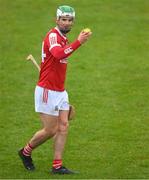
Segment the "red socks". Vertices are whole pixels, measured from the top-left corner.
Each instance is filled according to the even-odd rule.
[[[23,152],[23,155],[27,156],[31,156],[31,155],[33,148],[29,143],[24,147],[22,154]],[[52,167],[56,169],[57,169],[61,168],[62,164],[62,160],[60,159],[56,159],[52,161],[54,162],[53,163]]]
[[[29,143],[24,147],[23,152],[23,154],[26,156],[31,156],[31,155],[33,148]]]
[[[62,166],[62,160],[53,160],[53,168],[58,169]]]

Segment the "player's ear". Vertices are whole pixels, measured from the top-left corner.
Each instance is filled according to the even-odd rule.
[[[56,25],[57,24],[59,23],[59,19],[55,18]]]

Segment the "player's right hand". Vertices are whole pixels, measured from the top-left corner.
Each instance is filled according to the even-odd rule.
[[[87,32],[81,31],[77,39],[79,40],[81,44],[85,43],[91,35],[93,33],[91,32]]]

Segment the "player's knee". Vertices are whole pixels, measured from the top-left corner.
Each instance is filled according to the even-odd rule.
[[[57,131],[57,128],[44,128],[44,132],[46,137],[49,138],[55,135]]]
[[[69,123],[67,122],[61,122],[59,126],[59,131],[63,133],[67,133],[68,127],[69,127]]]

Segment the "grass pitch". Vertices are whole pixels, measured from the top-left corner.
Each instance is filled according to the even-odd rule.
[[[149,70],[149,53],[148,49],[149,43],[149,14],[148,10],[149,4],[149,0],[81,0],[83,1],[66,0],[62,1],[56,0],[0,0],[0,44],[0,74],[1,78],[0,85],[1,89],[0,104],[0,129],[1,133],[0,140],[0,179],[93,179],[149,179]],[[56,7],[62,3],[73,6],[76,10],[76,21],[73,29],[69,36],[70,42],[74,40],[82,29],[88,27],[92,29],[93,34],[90,40],[71,56],[68,69],[68,75],[66,86],[69,93],[71,103],[76,107],[77,113],[75,121],[71,123],[69,133],[68,141],[64,155],[64,164],[72,169],[80,171],[80,174],[69,176],[53,176],[48,173],[52,163],[52,142],[50,141],[37,148],[33,153],[33,157],[37,170],[32,173],[27,172],[23,167],[17,155],[18,149],[23,146],[40,127],[38,115],[34,111],[34,106],[33,93],[38,77],[37,70],[33,67],[31,63],[25,61],[26,56],[31,53],[40,61],[41,43],[47,31],[55,25],[54,19]]]

